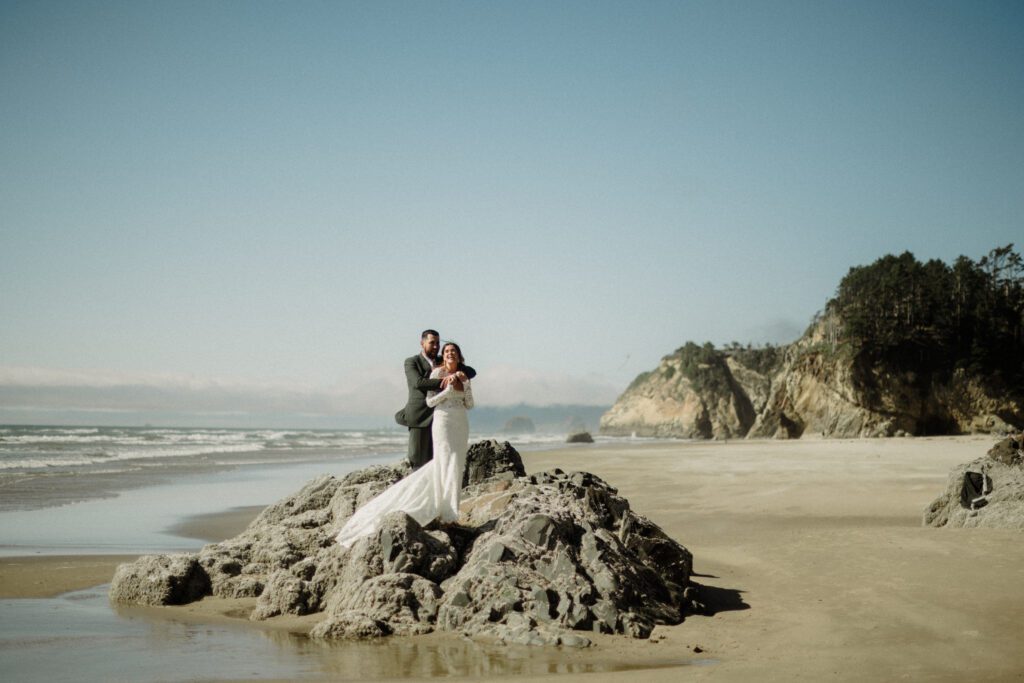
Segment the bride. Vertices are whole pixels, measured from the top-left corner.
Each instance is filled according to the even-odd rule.
[[[433,459],[411,474],[384,491],[355,512],[347,521],[336,537],[337,543],[349,548],[357,539],[375,532],[383,515],[401,509],[423,526],[436,518],[444,522],[456,522],[459,512],[459,501],[468,445],[468,421],[467,412],[474,404],[469,380],[460,381],[455,377],[443,390],[427,392],[426,404],[434,409],[432,423]],[[431,377],[443,379],[458,372],[459,364],[464,362],[460,347],[453,342],[447,342],[442,349],[442,365],[432,370]]]

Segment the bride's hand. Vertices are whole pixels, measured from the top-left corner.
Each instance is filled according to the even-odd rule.
[[[451,377],[451,383],[456,391],[463,391],[464,389],[462,381],[461,381],[456,374]]]

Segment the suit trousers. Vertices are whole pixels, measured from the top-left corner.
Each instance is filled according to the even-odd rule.
[[[414,469],[418,469],[431,460],[433,456],[432,439],[432,428],[428,426],[424,428],[409,428],[408,460]]]

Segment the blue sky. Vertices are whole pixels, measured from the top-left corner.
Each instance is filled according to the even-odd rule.
[[[477,399],[492,403],[611,402],[634,376],[686,341],[789,342],[801,332],[849,267],[909,249],[920,258],[979,257],[995,246],[1024,242],[1024,4],[1011,2],[670,2],[615,3],[7,2],[0,11],[0,421],[36,421],[58,409],[90,409],[107,422],[128,409],[224,411],[266,410],[268,414],[362,415],[376,419],[404,400],[401,360],[416,351],[419,331],[429,325],[458,340],[478,371]],[[136,406],[111,398],[108,388],[144,387]]]

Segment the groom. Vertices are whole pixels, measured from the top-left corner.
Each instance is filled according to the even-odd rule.
[[[461,381],[477,376],[473,368],[460,364],[458,373],[442,379],[431,379],[430,375],[433,369],[440,364],[438,357],[440,346],[439,333],[431,328],[421,333],[421,353],[406,359],[404,365],[408,388],[408,398],[406,406],[395,415],[396,423],[409,428],[408,462],[417,470],[433,458],[431,428],[433,409],[426,406],[426,395],[428,391],[440,391],[457,378]]]

